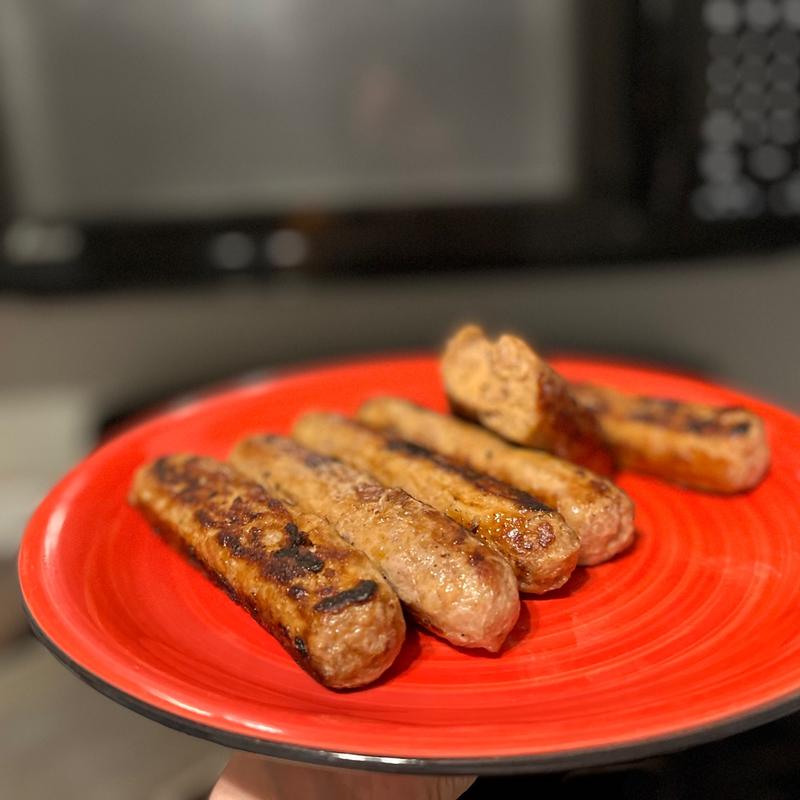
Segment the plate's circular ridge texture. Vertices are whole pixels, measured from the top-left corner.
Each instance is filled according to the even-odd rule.
[[[566,588],[527,603],[505,650],[498,657],[460,650],[413,629],[396,664],[376,685],[355,692],[333,692],[322,688],[296,666],[273,639],[208,580],[161,541],[125,500],[132,473],[143,462],[169,452],[190,451],[224,457],[238,437],[258,431],[287,432],[297,413],[314,407],[353,412],[367,396],[391,392],[442,410],[445,406],[434,357],[407,357],[319,368],[213,396],[150,420],[104,445],[62,480],[34,514],[22,543],[18,568],[25,601],[34,629],[64,662],[98,689],[162,722],[235,747],[310,761],[385,769],[443,772],[524,771],[607,761],[673,749],[741,730],[800,707],[800,419],[767,404],[691,378],[636,367],[563,359],[555,364],[568,378],[602,382],[625,390],[713,403],[746,405],[765,417],[773,449],[773,464],[767,479],[752,493],[728,498],[687,491],[640,475],[622,474],[620,482],[637,504],[637,539],[632,551],[602,566],[577,571]]]

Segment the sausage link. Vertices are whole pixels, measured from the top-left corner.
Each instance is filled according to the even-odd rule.
[[[367,555],[380,568],[401,599],[422,624],[456,645],[498,650],[520,613],[515,577],[507,563],[453,521],[396,488],[388,489],[343,463],[311,451],[282,436],[258,436],[239,442],[230,458],[237,467],[295,508],[323,515],[342,536]]]
[[[462,328],[447,342],[441,363],[441,367],[446,391],[454,411],[460,415],[477,421],[507,440],[519,444],[543,449],[604,475],[612,474],[614,465],[594,415],[571,396],[567,382],[541,359],[522,339],[508,334],[500,336],[495,342],[490,341],[478,326],[469,325]]]
[[[173,454],[141,469],[134,478],[130,497],[159,532],[191,556],[240,604],[279,641],[296,662],[323,684],[332,688],[356,688],[374,680],[392,664],[404,640],[405,625],[399,600],[385,580],[365,556],[343,541],[322,518],[292,516],[281,503],[228,465],[205,457]]]
[[[597,565],[623,551],[634,539],[634,507],[628,495],[608,480],[572,463],[541,451],[512,446],[493,434],[474,424],[420,407],[400,398],[380,397],[365,402],[358,411],[358,419],[364,423],[432,450],[476,470],[482,471],[538,498],[556,509],[581,540],[578,564]]]
[[[731,493],[752,489],[764,477],[769,465],[770,453],[762,420],[754,413],[740,407],[719,407],[644,396],[631,395],[607,388],[584,384],[572,386],[572,394],[595,414],[620,466],[648,473],[692,488],[714,492]]]
[[[338,457],[357,468],[370,473],[387,486],[398,486],[420,500],[443,512],[475,534],[507,560],[513,568],[522,591],[540,593],[557,588],[565,583],[577,563],[579,539],[557,512],[527,494],[404,440],[392,437],[335,414],[313,413],[302,416],[295,425],[293,432],[298,441],[327,455]]]

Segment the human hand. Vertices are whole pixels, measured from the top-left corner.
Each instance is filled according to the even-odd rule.
[[[243,754],[235,754],[231,758],[211,793],[210,800],[455,800],[463,794],[476,779],[472,776],[426,776],[382,773],[314,766]]]

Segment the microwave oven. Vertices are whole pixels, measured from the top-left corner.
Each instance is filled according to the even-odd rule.
[[[800,241],[800,4],[794,0],[528,0],[374,4],[361,0],[330,4],[312,0],[250,0],[225,6],[210,0],[110,4],[95,0],[0,0],[0,234],[0,287],[55,289],[189,281],[240,272],[264,276],[289,268],[321,274],[607,261],[771,248]]]

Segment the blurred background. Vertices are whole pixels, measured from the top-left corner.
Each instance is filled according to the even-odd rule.
[[[96,0],[0,0],[0,496],[0,784],[12,798],[145,798],[193,800],[204,796],[227,755],[222,748],[167,730],[114,705],[73,678],[27,634],[16,587],[14,558],[27,517],[54,480],[131,415],[213,383],[242,380],[299,363],[373,352],[435,349],[458,323],[469,320],[522,333],[545,350],[638,359],[702,374],[800,408],[798,303],[800,299],[800,0],[510,0],[504,3],[339,0],[335,5],[314,0],[159,0],[112,4]],[[722,797],[797,798],[800,722],[791,718],[720,744],[617,769],[534,779],[569,796],[604,786],[624,797]]]

